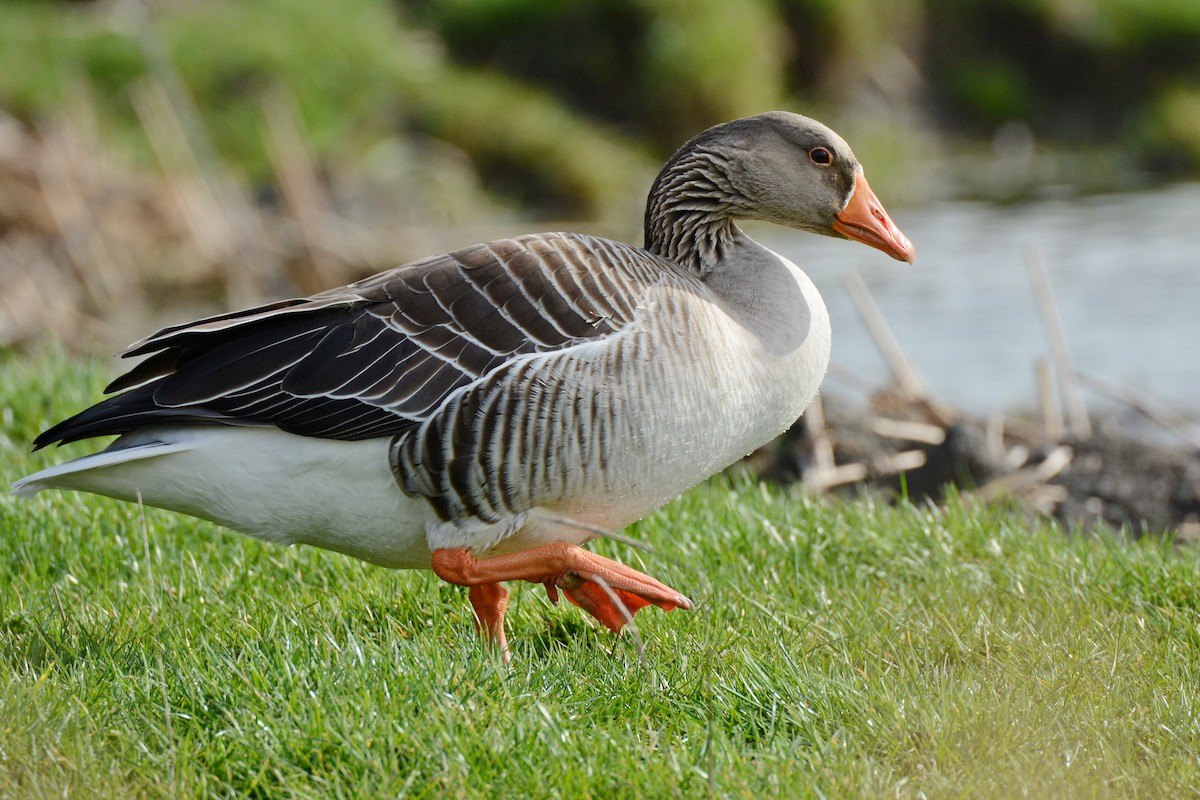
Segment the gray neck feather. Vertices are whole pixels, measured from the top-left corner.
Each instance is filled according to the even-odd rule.
[[[733,221],[735,217],[749,216],[751,203],[729,180],[729,160],[720,152],[699,144],[680,150],[667,164],[656,180],[649,196],[645,219],[645,249],[669,259],[702,278],[707,276],[732,243],[738,231]]]

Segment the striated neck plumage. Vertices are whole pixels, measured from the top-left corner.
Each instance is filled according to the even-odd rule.
[[[749,199],[737,189],[729,178],[729,165],[726,155],[693,140],[670,159],[657,178],[649,194],[645,218],[645,249],[673,261],[701,278],[705,278],[722,258],[738,232],[734,218],[748,216],[752,208]]]

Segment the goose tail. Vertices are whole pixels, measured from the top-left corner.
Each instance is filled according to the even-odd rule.
[[[102,451],[47,468],[18,480],[10,486],[10,492],[15,496],[30,497],[47,488],[79,490],[107,494],[103,487],[113,479],[124,465],[191,449],[189,444],[181,442],[166,442],[159,440],[142,438],[137,441],[127,441],[128,437],[123,437]]]

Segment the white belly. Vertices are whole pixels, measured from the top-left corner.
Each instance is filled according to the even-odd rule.
[[[124,440],[144,443],[103,452],[45,470],[13,487],[19,494],[50,487],[87,491],[164,508],[208,519],[255,537],[280,544],[303,543],[340,552],[394,569],[429,567],[430,553],[426,538],[427,525],[433,521],[433,512],[423,500],[406,496],[395,483],[387,459],[387,440],[376,439],[352,442],[301,437],[271,428],[209,426],[166,430],[148,429]]]

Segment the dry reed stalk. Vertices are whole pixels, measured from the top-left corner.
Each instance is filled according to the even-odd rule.
[[[945,441],[946,437],[945,429],[939,426],[925,423],[874,416],[868,416],[865,421],[866,428],[879,435],[889,438],[910,441],[930,445],[940,445]]]
[[[1071,434],[1080,439],[1088,439],[1092,434],[1092,428],[1083,396],[1073,368],[1070,349],[1049,278],[1039,252],[1031,249],[1026,254],[1026,260],[1039,310],[1067,407],[1067,415]]]
[[[263,297],[262,287],[282,269],[266,244],[266,231],[258,215],[226,173],[192,144],[197,135],[187,136],[187,120],[178,110],[189,105],[168,94],[168,85],[149,77],[133,91],[134,105],[164,173],[170,176],[174,195],[194,241],[209,266],[221,274],[228,307],[240,307],[260,302]]]
[[[294,276],[305,291],[316,291],[341,283],[346,272],[345,262],[336,254],[340,249],[336,218],[332,211],[301,133],[301,123],[293,95],[280,86],[269,93],[262,104],[267,131],[266,144],[279,184],[285,205],[294,219],[297,231],[308,257],[305,273]]]
[[[994,411],[988,415],[985,425],[985,441],[989,456],[996,462],[1001,462],[1005,460],[1009,453],[1005,445],[1007,422],[1006,414],[1002,411]]]
[[[993,480],[978,489],[977,493],[986,500],[994,500],[1005,495],[1016,494],[1042,486],[1069,466],[1075,454],[1069,446],[1061,445],[1053,449],[1039,464],[1020,469]]]
[[[104,236],[104,225],[95,212],[89,199],[90,190],[100,182],[93,168],[88,167],[89,160],[81,151],[81,143],[66,125],[42,126],[40,156],[37,161],[37,174],[45,201],[53,216],[58,234],[75,269],[75,274],[97,306],[108,307],[120,302],[133,302],[138,296],[130,264],[110,247]]]
[[[819,395],[813,401],[804,414],[802,419],[812,444],[813,465],[804,470],[802,480],[806,487],[816,491],[825,491],[836,486],[863,481],[870,472],[864,464],[835,465],[834,447],[825,422],[823,405]]]
[[[932,398],[914,365],[904,352],[898,340],[879,308],[862,278],[854,271],[845,274],[844,282],[856,307],[904,394],[911,400],[919,402],[936,422],[944,427],[950,426],[959,416],[957,412],[943,403]]]
[[[234,249],[231,227],[224,218],[222,207],[209,186],[199,179],[199,168],[193,152],[188,146],[180,121],[171,110],[171,103],[160,83],[148,79],[136,86],[132,94],[133,105],[191,236],[192,242],[209,266],[225,263]]]
[[[1133,409],[1178,437],[1191,448],[1200,451],[1200,426],[1180,413],[1171,408],[1144,391],[1132,386],[1125,386],[1093,376],[1078,375],[1079,380],[1090,388]]]
[[[1037,384],[1044,429],[1047,438],[1054,441],[1061,441],[1065,434],[1065,429],[1062,411],[1062,401],[1055,376],[1050,364],[1045,358],[1038,358],[1035,363]]]
[[[29,233],[17,232],[0,239],[0,343],[13,344],[51,331],[65,340],[70,340],[83,326],[80,287],[66,269],[52,260],[38,239]]]

